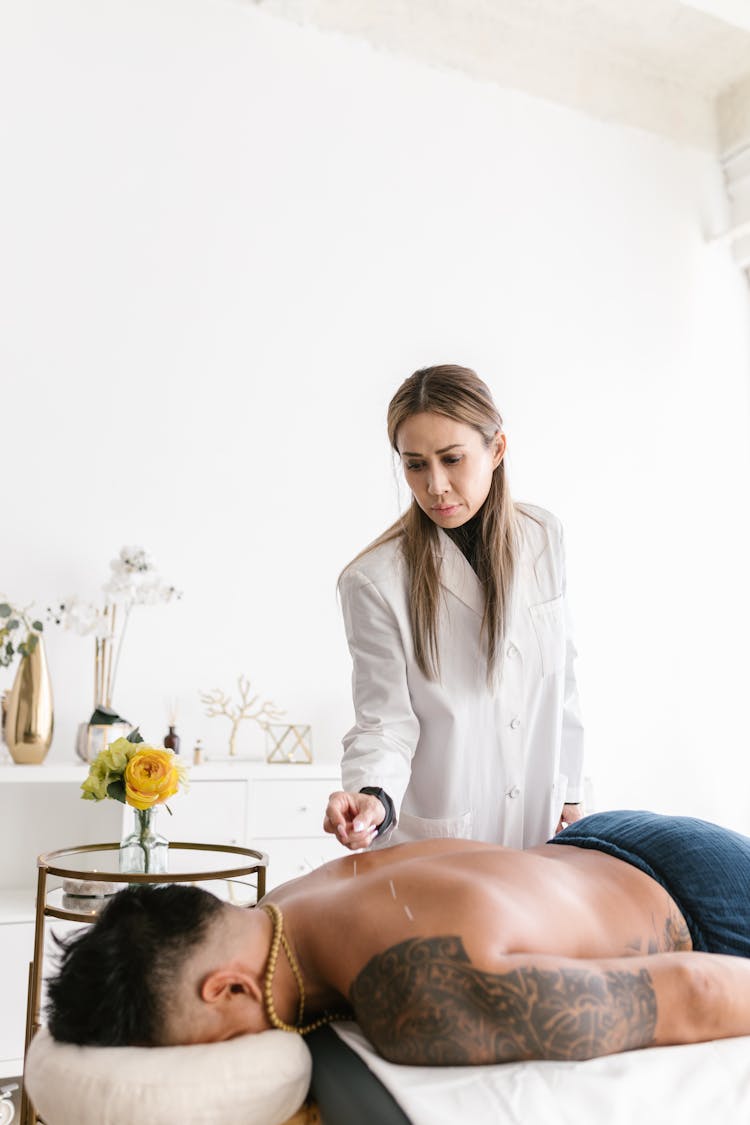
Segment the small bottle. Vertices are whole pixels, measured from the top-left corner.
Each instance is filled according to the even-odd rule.
[[[196,742],[193,752],[193,765],[201,765],[203,762],[203,749],[200,738]]]
[[[165,748],[170,749],[176,754],[179,754],[180,750],[180,736],[176,733],[174,725],[170,725],[167,735],[163,738],[163,744]]]

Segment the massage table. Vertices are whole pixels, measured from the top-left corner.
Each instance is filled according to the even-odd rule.
[[[284,1125],[495,1125],[713,1125],[716,1121],[740,1125],[750,1121],[750,1037],[675,1047],[638,1050],[582,1062],[531,1062],[478,1067],[406,1067],[387,1063],[374,1052],[355,1023],[344,1023],[318,1030],[304,1041],[294,1033],[271,1031],[218,1044],[165,1048],[79,1048],[54,1043],[42,1028],[29,1049],[26,1085],[46,1125]]]
[[[658,1125],[712,1125],[721,1121],[736,1124],[750,1122],[750,1037],[681,1046],[643,1049],[581,1062],[530,1062],[478,1067],[404,1067],[386,1062],[375,1053],[355,1024],[343,1024],[314,1034],[326,1042],[311,1037],[310,1046],[314,1060],[312,1088],[324,1125],[432,1125]],[[374,1087],[350,1066],[352,1053],[378,1083]],[[391,1105],[381,1096],[384,1089],[390,1096]]]

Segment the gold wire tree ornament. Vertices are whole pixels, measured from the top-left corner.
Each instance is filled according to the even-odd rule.
[[[223,716],[229,718],[232,724],[229,742],[229,756],[236,756],[236,737],[240,724],[246,720],[256,721],[263,729],[267,722],[281,718],[286,713],[269,700],[259,701],[260,697],[257,693],[250,698],[251,684],[248,678],[241,675],[238,679],[239,700],[235,704],[227,693],[217,689],[200,695],[201,702],[207,707],[206,713],[207,717]]]

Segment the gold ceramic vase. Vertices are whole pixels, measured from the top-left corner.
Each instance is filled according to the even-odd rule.
[[[7,709],[4,732],[7,746],[13,760],[18,764],[40,764],[48,753],[52,739],[54,724],[52,689],[43,642],[40,636],[31,654],[22,657],[13,685],[7,699]]]

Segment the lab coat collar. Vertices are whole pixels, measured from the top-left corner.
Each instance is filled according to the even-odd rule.
[[[438,528],[439,579],[442,585],[482,618],[484,612],[485,600],[484,592],[478,577],[461,551],[453,541],[442,529]]]

